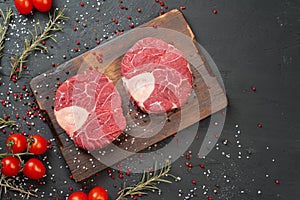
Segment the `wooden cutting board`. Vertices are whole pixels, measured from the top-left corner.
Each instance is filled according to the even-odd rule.
[[[63,64],[57,68],[48,71],[32,79],[30,83],[31,88],[34,93],[40,108],[48,114],[49,122],[61,151],[75,181],[81,181],[93,175],[109,166],[113,165],[146,148],[197,122],[222,109],[227,106],[227,98],[222,88],[195,42],[194,35],[183,15],[180,11],[176,9],[156,18],[113,39]],[[54,116],[53,110],[55,93],[60,82],[62,82],[81,71],[89,69],[90,68],[96,69],[103,72],[113,80],[122,97],[123,109],[129,127],[136,127],[127,130],[122,133],[119,138],[110,145],[99,151],[90,152],[77,148],[73,142],[58,124]],[[135,106],[130,103],[122,85],[120,74],[120,63],[123,55],[130,48],[141,38],[152,37],[160,38],[167,42],[172,43],[185,54],[190,64],[193,75],[193,93],[185,106],[165,116],[145,115],[140,120],[140,113]]]

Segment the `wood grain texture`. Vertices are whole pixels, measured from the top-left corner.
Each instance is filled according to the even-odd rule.
[[[227,106],[227,101],[226,96],[216,77],[212,73],[209,66],[205,61],[195,42],[193,33],[181,12],[177,10],[173,10],[152,20],[145,24],[111,40],[63,64],[59,67],[34,78],[30,84],[41,110],[45,110],[49,118],[49,123],[60,147],[62,154],[68,165],[73,177],[77,181],[81,181],[110,166],[115,164],[144,149],[199,121],[220,110]],[[135,128],[128,129],[121,134],[119,138],[110,145],[99,151],[90,152],[77,148],[72,141],[60,127],[55,119],[53,109],[55,92],[59,84],[74,75],[90,68],[96,69],[103,72],[113,80],[122,97],[122,106],[127,122],[128,127],[138,124]],[[171,42],[184,53],[191,66],[193,74],[193,91],[188,101],[182,108],[163,116],[147,115],[141,119],[137,117],[140,112],[129,100],[128,96],[124,91],[120,75],[120,64],[123,54],[140,39],[146,37],[156,37],[162,39],[167,42]]]

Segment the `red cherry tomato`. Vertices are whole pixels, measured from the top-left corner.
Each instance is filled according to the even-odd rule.
[[[43,163],[39,160],[35,158],[31,158],[26,162],[24,167],[23,170],[23,174],[27,177],[34,180],[37,180],[41,178],[45,175],[46,171],[46,169]]]
[[[88,200],[108,200],[108,194],[105,189],[99,186],[96,186],[90,190],[88,194]]]
[[[51,9],[52,5],[52,0],[31,0],[33,1],[33,5],[38,11],[43,12],[47,12]]]
[[[18,158],[11,156],[5,156],[1,161],[2,166],[1,167],[1,173],[5,175],[6,176],[13,176],[17,175],[20,171],[20,160]]]
[[[14,3],[19,13],[22,14],[26,15],[30,13],[31,13],[32,9],[33,9],[33,5],[32,0],[14,0]]]
[[[87,196],[86,193],[85,193],[81,191],[75,191],[77,192],[73,192],[68,198],[68,200],[87,200]]]
[[[46,152],[47,148],[47,142],[45,138],[39,135],[32,135],[29,139],[29,146],[28,150],[29,152],[34,154],[35,155],[44,154]]]
[[[27,140],[25,136],[21,134],[12,134],[7,138],[6,142],[6,146],[8,150],[12,153],[20,153],[24,152],[27,148]]]

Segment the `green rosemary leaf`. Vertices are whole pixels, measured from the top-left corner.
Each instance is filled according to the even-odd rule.
[[[148,194],[146,192],[138,191],[134,192],[133,192],[130,194],[131,196],[141,194],[145,194],[143,195]]]
[[[158,179],[155,181],[159,182],[170,183],[173,183],[171,181],[164,179]]]

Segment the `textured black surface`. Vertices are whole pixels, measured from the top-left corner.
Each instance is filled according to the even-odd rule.
[[[203,199],[210,197],[214,199],[271,199],[298,199],[300,195],[299,189],[300,167],[299,155],[300,151],[299,120],[298,114],[299,106],[300,27],[299,2],[290,0],[280,1],[217,1],[179,0],[165,1],[169,10],[183,6],[187,6],[183,12],[198,41],[210,54],[221,72],[229,101],[225,124],[217,147],[207,155],[205,159],[200,159],[196,156],[211,118],[200,122],[198,137],[188,149],[193,156],[188,161],[184,155],[173,163],[172,173],[182,179],[170,185],[160,184],[161,194],[149,192],[149,196],[143,196],[142,199]],[[96,40],[106,41],[105,36],[113,36],[116,29],[130,30],[128,16],[131,15],[134,23],[141,24],[160,14],[160,5],[153,0],[145,1],[97,1],[85,2],[84,8],[80,6],[78,1],[54,1],[54,7],[66,8],[66,14],[70,19],[63,24],[64,32],[56,33],[57,44],[47,40],[46,45],[49,49],[49,54],[36,53],[30,56],[27,63],[28,68],[17,83],[13,83],[9,80],[10,66],[9,59],[23,48],[23,38],[28,36],[22,32],[32,26],[30,22],[39,20],[43,25],[47,20],[47,14],[36,13],[26,17],[17,15],[12,23],[4,51],[4,56],[1,60],[1,77],[4,84],[0,85],[0,99],[12,102],[6,107],[1,105],[0,116],[9,115],[14,119],[15,114],[25,115],[29,105],[24,105],[24,102],[34,102],[32,97],[14,101],[13,94],[5,94],[9,89],[14,93],[22,92],[21,86],[25,85],[29,87],[29,81],[34,77],[52,68],[51,63],[62,63],[96,46]],[[65,199],[71,186],[74,191],[86,186],[86,191],[98,184],[108,189],[110,198],[115,199],[118,191],[124,181],[131,185],[141,178],[141,174],[132,174],[119,180],[117,171],[113,172],[115,180],[108,176],[106,170],[82,183],[75,183],[69,177],[69,172],[54,140],[52,146],[45,155],[40,157],[49,166],[47,176],[41,180],[41,183],[27,180],[20,181],[24,188],[32,185],[39,189],[39,198],[52,199]],[[39,133],[52,140],[52,134],[47,124],[38,118],[26,120],[35,124],[30,131],[22,118],[17,121],[21,131],[28,133]],[[10,192],[2,196],[2,199],[18,199],[22,197],[17,193]],[[0,1],[0,7],[13,6],[13,0]],[[4,152],[3,143],[11,130],[6,128],[7,134],[1,134],[1,147]],[[185,165],[187,161],[193,164],[191,170]],[[112,18],[118,19],[119,25],[113,23]],[[125,5],[128,9],[120,9],[119,5]],[[204,170],[199,167],[199,163],[204,163]],[[79,52],[73,52],[75,47],[79,47]],[[256,87],[256,91],[251,90],[252,85]],[[262,124],[262,128],[257,127],[258,122]],[[281,184],[274,184],[277,178]],[[143,11],[137,12],[138,6]],[[76,46],[77,40],[82,43]],[[196,184],[192,184],[192,180],[196,180]],[[26,24],[21,23],[27,18]],[[75,22],[77,16],[80,22]],[[77,31],[72,30],[76,25]],[[216,9],[217,13],[212,12]]]

